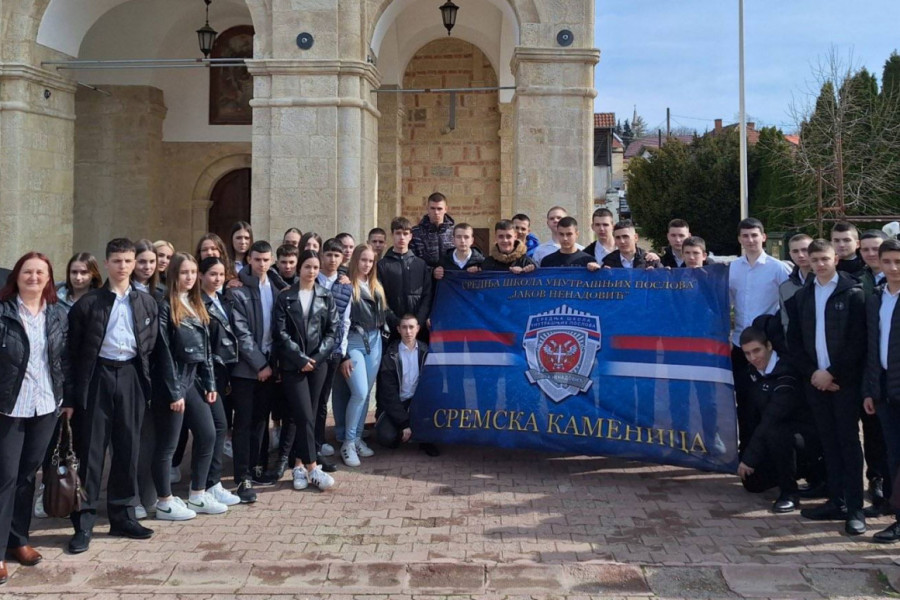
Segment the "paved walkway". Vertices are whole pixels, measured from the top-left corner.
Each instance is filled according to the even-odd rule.
[[[736,477],[601,458],[563,457],[532,452],[470,447],[446,447],[441,457],[429,458],[414,448],[392,451],[379,450],[358,469],[340,468],[337,487],[327,492],[293,490],[287,477],[277,487],[261,490],[259,503],[234,507],[225,516],[202,516],[185,523],[146,522],[157,531],[149,542],[109,538],[102,519],[89,552],[72,557],[62,551],[71,533],[67,520],[35,520],[33,542],[43,553],[46,561],[34,568],[13,567],[12,579],[0,590],[3,599],[20,595],[75,598],[200,597],[227,598],[234,594],[320,598],[529,597],[770,597],[775,598],[884,597],[900,589],[900,547],[873,545],[867,536],[851,539],[841,533],[842,523],[813,523],[792,515],[770,515],[771,495],[755,496],[744,492]],[[891,522],[885,518],[869,522],[874,532]]]

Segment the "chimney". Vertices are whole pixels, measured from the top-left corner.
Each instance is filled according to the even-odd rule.
[[[747,130],[750,131],[754,131],[755,129],[755,122],[747,122]]]
[[[722,127],[722,119],[715,119],[714,124],[714,131],[719,132],[717,131],[721,131]]]

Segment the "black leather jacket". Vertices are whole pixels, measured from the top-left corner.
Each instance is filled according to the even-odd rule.
[[[0,413],[9,414],[14,409],[24,378],[29,358],[30,347],[25,328],[19,317],[17,299],[13,298],[0,303]],[[68,323],[65,308],[58,304],[47,304],[45,315],[45,331],[47,339],[48,361],[54,396],[58,407],[63,401],[64,397],[70,397],[72,380],[67,349]]]
[[[231,376],[251,379],[256,379],[259,371],[269,365],[269,360],[261,349],[264,337],[263,322],[263,309],[260,294],[260,280],[252,274],[252,270],[248,265],[240,272],[239,276],[242,286],[227,289],[226,295],[233,303],[230,317],[233,329],[237,337],[239,348],[239,357],[231,372]],[[267,278],[266,285],[270,285],[273,293],[273,306],[280,290],[275,280]]]
[[[183,380],[185,372],[193,365],[197,365],[197,379],[201,388],[207,392],[216,391],[208,327],[193,316],[185,318],[176,326],[171,318],[171,308],[167,299],[159,304],[159,331],[158,350],[154,358],[154,370],[157,384],[154,388],[154,400],[160,400],[171,403],[183,398],[186,391]]]
[[[210,337],[210,345],[214,363],[227,367],[238,362],[238,342],[228,314],[223,314],[216,305],[211,297],[203,293],[203,300],[210,317],[210,322],[208,326]],[[231,312],[231,301],[221,293],[217,293],[218,299],[227,312]]]
[[[69,356],[73,374],[73,395],[71,399],[65,397],[63,405],[86,409],[88,404],[89,387],[103,341],[115,298],[115,293],[110,291],[107,285],[89,292],[72,307],[68,315],[69,330],[68,341]],[[158,322],[158,304],[151,296],[143,292],[132,290],[129,295],[133,318],[133,328],[137,345],[137,369],[145,400],[149,400],[151,396],[151,378],[150,359],[155,347],[159,329]]]
[[[315,285],[308,317],[305,322],[302,305],[299,296],[299,286],[296,285],[280,293],[275,302],[273,317],[273,343],[282,371],[298,371],[307,365],[310,359],[314,360],[317,367],[323,365],[335,346],[339,318],[333,297],[323,286]]]
[[[383,330],[385,326],[390,310],[383,306],[381,300],[373,298],[369,292],[364,288],[360,290],[360,297],[359,301],[354,301],[351,294],[350,325],[350,330],[362,334],[369,331],[376,330]]]

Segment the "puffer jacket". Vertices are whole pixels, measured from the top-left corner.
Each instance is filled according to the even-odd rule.
[[[513,249],[510,253],[502,253],[499,249],[496,244],[492,246],[490,256],[485,259],[481,266],[483,271],[509,271],[511,267],[516,267],[525,268],[529,266],[536,265],[535,261],[527,254],[526,246],[516,239]]]
[[[413,254],[424,260],[429,267],[433,268],[439,265],[441,258],[446,251],[454,248],[453,239],[453,229],[455,225],[454,219],[448,215],[444,216],[443,222],[437,226],[432,223],[426,214],[418,224],[412,228],[412,239],[410,243],[410,249]]]
[[[214,363],[227,367],[238,362],[238,346],[237,337],[232,327],[229,315],[222,313],[211,298],[204,293],[202,297],[211,321],[208,326],[210,337],[210,346]],[[228,312],[231,304],[228,298],[221,293],[217,293],[220,302]]]
[[[91,291],[74,304],[68,315],[69,328],[68,347],[74,382],[72,397],[64,400],[63,406],[87,409],[89,389],[116,295],[108,288],[108,281],[103,287]],[[133,318],[133,329],[137,345],[137,369],[144,398],[151,399],[151,356],[156,345],[158,334],[158,303],[148,294],[132,289],[129,295]]]
[[[185,318],[176,326],[171,317],[171,308],[167,299],[159,304],[159,330],[158,349],[154,357],[154,372],[158,384],[153,388],[155,400],[171,403],[183,398],[186,391],[182,381],[186,371],[195,364],[197,368],[197,379],[201,388],[208,393],[216,391],[208,327],[193,315]]]
[[[315,361],[316,367],[321,366],[330,355],[335,345],[339,318],[334,300],[330,292],[320,285],[315,285],[309,312],[305,319],[299,295],[299,286],[293,286],[279,295],[275,302],[273,317],[273,343],[282,371],[299,371],[307,365],[311,359]]]
[[[0,303],[0,413],[8,414],[13,411],[25,376],[30,352],[30,346],[25,328],[18,314],[18,303],[16,297]],[[59,407],[65,398],[72,396],[72,379],[67,349],[68,333],[68,323],[64,307],[58,304],[46,304],[45,311],[45,331],[47,339],[48,361],[54,396]]]
[[[399,323],[399,318],[408,313],[416,316],[420,324],[425,324],[431,310],[432,294],[432,279],[431,270],[421,258],[415,257],[411,251],[401,255],[389,249],[377,265],[378,278],[384,288],[388,307],[391,311],[388,315],[389,330],[394,331]]]

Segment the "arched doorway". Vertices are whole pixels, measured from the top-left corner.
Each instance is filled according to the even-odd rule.
[[[217,181],[210,195],[211,206],[209,210],[208,226],[210,232],[217,233],[228,245],[230,230],[234,223],[238,221],[249,221],[251,212],[251,168],[242,168],[228,172]]]

